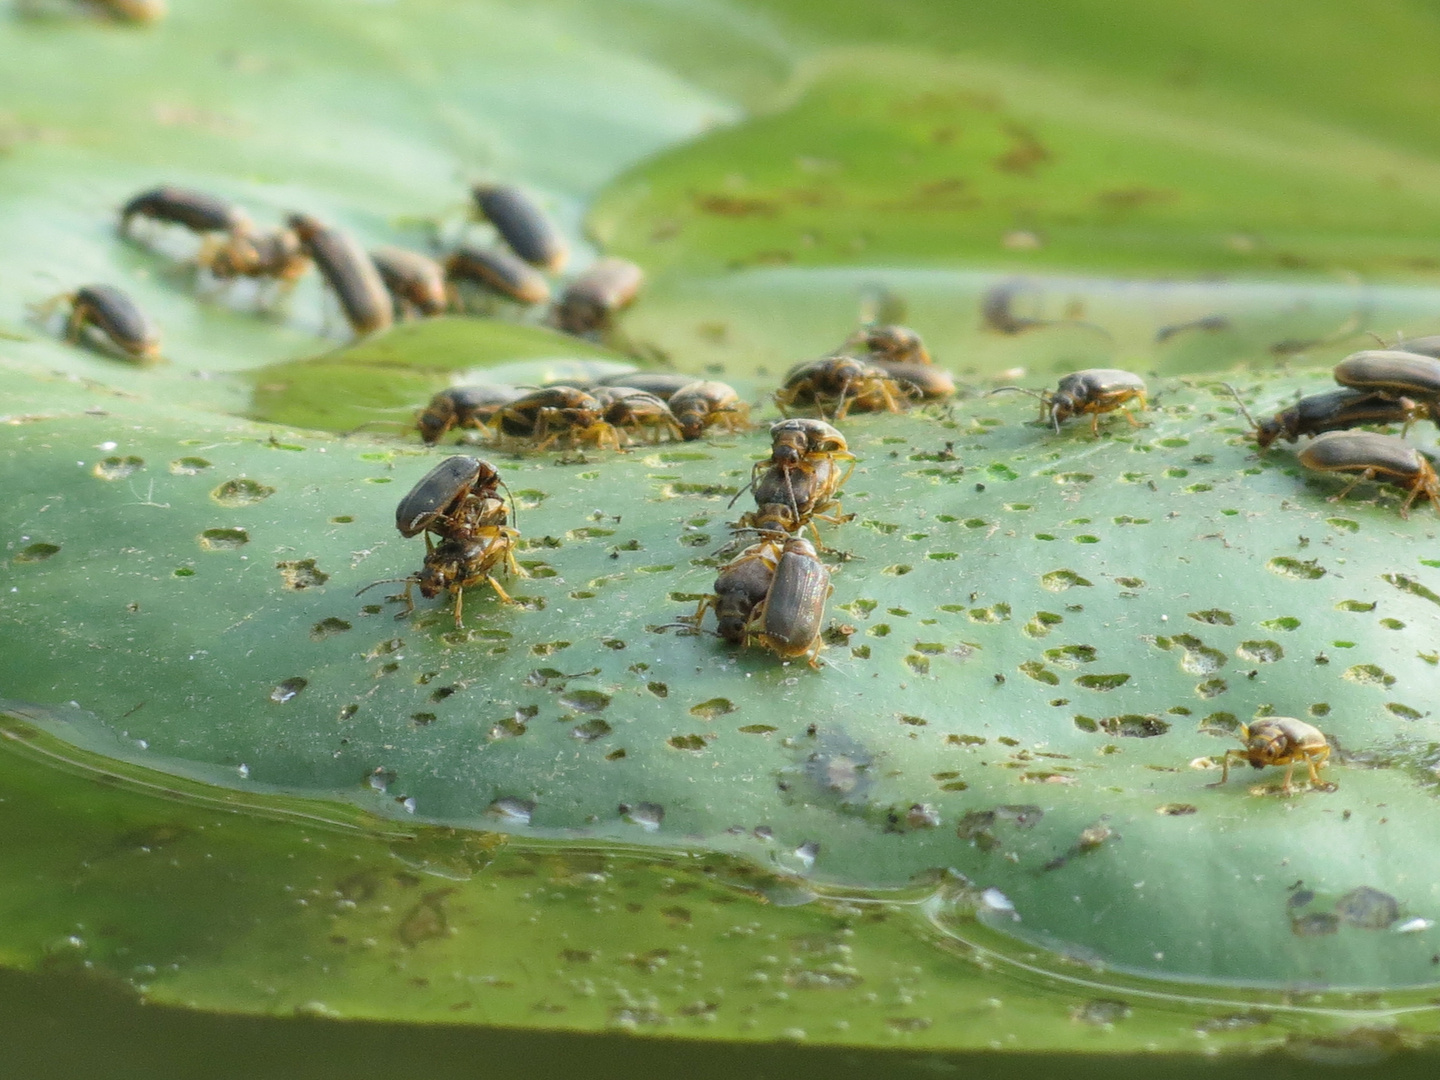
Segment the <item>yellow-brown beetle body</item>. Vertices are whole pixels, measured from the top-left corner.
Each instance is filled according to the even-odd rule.
[[[131,359],[142,361],[159,360],[162,337],[156,325],[125,292],[111,285],[98,284],[83,287],[58,299],[70,301],[71,309],[66,328],[66,340],[78,343],[86,328],[93,328],[115,349]],[[50,301],[44,308],[52,311],[55,301]]]
[[[469,281],[517,302],[529,305],[543,303],[549,300],[550,292],[549,284],[541,274],[523,260],[503,251],[466,245],[452,254],[445,262],[445,277],[451,281]]]
[[[519,257],[528,263],[554,273],[561,272],[568,258],[568,247],[562,235],[534,200],[519,188],[506,185],[476,185],[471,191],[479,213],[491,222],[504,240]]]
[[[525,396],[526,392],[510,386],[477,384],[449,388],[436,393],[416,420],[424,443],[433,444],[452,428],[485,430],[501,408]]]
[[[1244,750],[1228,749],[1223,760],[1221,784],[1228,780],[1228,770],[1232,759],[1247,762],[1256,770],[1271,766],[1286,766],[1283,789],[1287,795],[1293,792],[1291,780],[1295,765],[1302,762],[1307,766],[1312,785],[1321,786],[1318,767],[1326,762],[1330,753],[1330,747],[1323,733],[1311,725],[1290,717],[1264,717],[1240,728],[1240,739],[1245,745]]]
[[[808,540],[792,538],[786,541],[769,591],[753,619],[758,629],[751,629],[751,637],[784,659],[806,656],[811,667],[818,667],[818,655],[823,646],[821,636],[826,601],[832,589],[827,569]]]
[[[793,466],[769,465],[753,484],[757,509],[741,516],[736,528],[751,528],[764,532],[792,533],[808,526],[819,540],[812,521],[816,517],[838,525],[846,520],[835,497],[850,473],[848,469],[842,472],[837,457],[815,456]]]
[[[633,262],[615,257],[599,259],[567,286],[555,310],[555,322],[563,331],[580,336],[602,332],[609,327],[614,316],[634,302],[644,279],[643,270]]]
[[[1423,494],[1440,512],[1440,481],[1431,462],[1413,446],[1393,436],[1362,432],[1330,432],[1319,436],[1299,454],[1299,461],[1309,469],[1325,472],[1344,472],[1358,474],[1352,482],[1329,501],[1340,501],[1361,482],[1378,479],[1407,489],[1408,495],[1400,511],[1402,517],[1408,517],[1409,507]]]
[[[294,230],[282,228],[256,233],[235,234],[222,241],[208,239],[197,257],[197,262],[217,279],[229,280],[241,277],[273,279],[283,286],[289,286],[305,274],[312,263]]]
[[[1127,402],[1138,400],[1141,411],[1146,407],[1147,388],[1143,378],[1130,372],[1117,369],[1085,369],[1065,376],[1059,382],[1054,392],[1046,391],[1039,393],[1020,387],[1003,387],[992,390],[991,394],[1011,391],[1027,393],[1041,400],[1041,420],[1050,422],[1058,435],[1062,422],[1074,416],[1091,415],[1092,434],[1098,436],[1098,420],[1101,413],[1114,411]],[[1124,411],[1124,415],[1132,426],[1140,426],[1130,411]]]
[[[781,390],[773,396],[782,413],[797,405],[813,405],[823,413],[827,406],[834,405],[833,419],[842,420],[851,411],[881,411],[900,412],[908,393],[880,366],[848,356],[836,355],[797,365],[791,369]]]
[[[495,578],[493,571],[498,567],[517,577],[526,576],[514,559],[514,549],[520,533],[502,525],[489,525],[478,529],[471,537],[464,539],[447,539],[427,553],[422,570],[415,581],[424,597],[433,598],[443,591],[452,593],[455,598],[454,612],[455,628],[463,629],[463,596],[465,587],[487,582],[504,603],[515,603]]]
[[[347,232],[325,225],[308,215],[293,214],[287,223],[297,236],[304,251],[314,262],[337,297],[352,331],[361,336],[383,330],[391,326],[393,305],[385,284],[369,255]]]
[[[596,386],[591,394],[602,406],[601,420],[619,432],[628,445],[630,434],[648,430],[654,443],[658,443],[665,433],[677,440],[682,439],[682,431],[666,402],[654,394],[628,386]]]
[[[713,380],[691,381],[672,394],[668,403],[686,441],[692,441],[701,437],[708,428],[718,423],[731,433],[748,429],[748,405],[741,401],[735,390],[726,383]]]
[[[563,435],[571,446],[592,442],[600,448],[608,444],[618,450],[620,441],[615,429],[601,419],[602,406],[592,395],[570,386],[549,386],[530,392],[500,410],[490,424],[503,436],[534,441],[537,449],[544,449]]]
[[[843,349],[864,349],[869,360],[888,364],[893,363],[930,365],[932,360],[920,335],[911,328],[895,324],[873,324],[860,329],[847,340]]]
[[[412,311],[423,317],[432,317],[442,314],[448,306],[449,298],[443,268],[433,259],[419,253],[391,246],[374,248],[370,253],[373,262],[393,299],[396,318]]]

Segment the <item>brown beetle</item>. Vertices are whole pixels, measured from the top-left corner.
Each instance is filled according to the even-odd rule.
[[[450,303],[443,269],[435,260],[419,253],[391,246],[383,246],[370,250],[371,258],[393,299],[396,318],[412,311],[423,317],[442,315]]]
[[[1440,481],[1430,460],[1413,446],[1394,436],[1362,432],[1329,432],[1319,436],[1299,454],[1299,461],[1309,469],[1325,472],[1346,472],[1358,474],[1342,491],[1329,498],[1332,502],[1341,500],[1361,482],[1377,479],[1406,488],[1408,495],[1400,510],[1401,517],[1408,517],[1409,507],[1423,494],[1440,512]]]
[[[536,304],[549,301],[550,289],[544,277],[524,261],[505,252],[466,244],[448,257],[444,265],[446,278],[451,281],[469,281],[519,303]]]
[[[294,230],[283,228],[261,232],[237,234],[222,240],[206,238],[196,262],[218,280],[230,280],[242,277],[274,279],[282,288],[288,288],[309,270],[311,262]]]
[[[841,351],[864,349],[867,359],[877,362],[929,365],[933,362],[920,335],[911,328],[894,324],[871,324],[856,331],[846,342]]]
[[[792,533],[809,526],[818,544],[819,536],[813,522],[814,517],[837,525],[849,520],[841,511],[836,495],[850,474],[850,470],[841,471],[837,457],[817,456],[793,466],[770,465],[752,485],[757,509],[742,515],[736,524],[737,528],[752,528],[762,532]]]
[[[684,441],[692,441],[701,437],[708,428],[718,423],[731,433],[748,430],[749,407],[728,384],[713,380],[691,381],[669,398],[669,407],[680,427]]]
[[[497,412],[504,406],[522,398],[528,392],[506,385],[477,384],[449,388],[436,393],[416,421],[424,442],[431,445],[453,428],[486,430]]]
[[[476,185],[471,191],[479,213],[491,222],[504,240],[522,260],[553,273],[560,273],[568,258],[568,247],[562,235],[534,200],[518,187],[504,185]]]
[[[703,598],[691,621],[698,628],[708,607],[717,613],[717,634],[732,645],[746,644],[749,631],[757,610],[770,591],[777,567],[784,551],[784,538],[770,534],[751,545],[720,569],[714,584],[714,594]]]
[[[1147,389],[1143,379],[1133,373],[1117,369],[1085,369],[1060,378],[1056,391],[1037,392],[1020,387],[1010,386],[998,388],[989,393],[1016,392],[1029,394],[1041,400],[1041,421],[1050,421],[1058,435],[1061,422],[1077,415],[1091,415],[1092,434],[1098,437],[1098,420],[1101,413],[1114,411],[1127,402],[1138,399],[1142,411],[1146,406]],[[1133,426],[1141,426],[1128,409],[1122,413]]]
[[[251,219],[240,207],[223,198],[192,189],[170,186],[163,186],[137,194],[125,204],[120,213],[120,232],[128,235],[136,218],[181,226],[197,234],[220,233],[238,235],[249,233],[252,227]]]
[[[498,501],[498,489],[502,483],[497,472],[488,461],[457,454],[442,461],[421,478],[396,507],[396,527],[402,536],[409,538],[424,533],[433,533],[443,538],[464,537],[470,527],[484,524],[482,510],[488,512],[490,503]]]
[[[659,371],[632,371],[624,373],[606,376],[598,380],[597,386],[622,386],[636,389],[655,395],[668,403],[680,389],[698,385],[694,376],[677,372]]]
[[[592,395],[569,386],[551,386],[532,391],[500,409],[490,424],[500,435],[516,439],[534,440],[537,449],[544,449],[561,436],[565,436],[570,447],[590,442],[600,447],[608,444],[618,450],[621,441],[614,428],[601,419],[601,405]]]
[[[644,280],[643,270],[633,262],[615,257],[607,257],[598,260],[570,283],[563,292],[554,313],[556,325],[563,331],[580,336],[598,333],[609,328],[614,316],[633,303]]]
[[[628,445],[630,433],[648,430],[654,443],[658,443],[665,432],[675,439],[683,438],[681,428],[665,401],[653,394],[627,386],[596,386],[591,394],[602,406],[601,421],[619,431]]]
[[[108,345],[128,358],[140,361],[153,361],[160,358],[161,336],[155,324],[126,293],[116,287],[104,284],[86,286],[47,302],[40,310],[47,313],[53,310],[55,304],[69,301],[70,309],[65,335],[67,341],[78,344],[87,328],[96,330]]]
[[[1287,766],[1282,789],[1288,795],[1293,793],[1291,779],[1295,765],[1302,762],[1307,766],[1312,786],[1323,786],[1317,768],[1328,760],[1330,747],[1323,733],[1311,725],[1290,717],[1264,717],[1240,728],[1240,739],[1245,745],[1244,750],[1228,749],[1223,760],[1221,785],[1228,780],[1228,771],[1232,758],[1249,763],[1255,769],[1283,765]]]
[[[1334,369],[1334,380],[1344,386],[1392,396],[1408,396],[1428,406],[1440,407],[1440,361],[1424,354],[1400,350],[1363,350],[1347,356]]]
[[[1303,397],[1292,406],[1277,413],[1272,418],[1258,422],[1251,416],[1237,392],[1228,384],[1223,384],[1232,395],[1245,417],[1251,424],[1258,449],[1264,451],[1279,437],[1295,444],[1301,435],[1314,436],[1325,432],[1346,430],[1369,424],[1404,424],[1403,434],[1416,419],[1430,411],[1408,398],[1388,396],[1349,388]]]
[[[347,232],[325,225],[308,215],[292,214],[287,222],[298,238],[303,249],[314,262],[337,297],[353,332],[362,336],[383,330],[391,326],[393,305],[383,280],[367,252]]]
[[[821,632],[823,626],[825,604],[832,590],[828,571],[807,539],[792,538],[786,541],[769,592],[752,618],[756,627],[749,636],[785,659],[806,655],[810,667],[819,667],[818,655],[823,647]]]
[[[439,545],[430,546],[427,532],[427,552],[421,572],[406,578],[377,581],[359,590],[357,596],[379,584],[404,583],[406,610],[396,616],[401,619],[414,611],[412,588],[418,586],[423,597],[430,599],[442,592],[450,592],[455,596],[454,617],[456,629],[463,629],[463,594],[465,588],[483,582],[489,583],[503,603],[514,603],[491,572],[500,567],[516,577],[527,576],[514,558],[514,549],[520,533],[506,525],[508,508],[497,498],[474,498],[467,506],[464,528],[444,537]]]
[[[835,355],[797,365],[788,372],[784,386],[773,396],[782,413],[797,405],[812,404],[823,413],[827,405],[834,405],[833,419],[844,419],[850,411],[881,411],[900,412],[908,397],[906,390],[880,366],[848,356]]]

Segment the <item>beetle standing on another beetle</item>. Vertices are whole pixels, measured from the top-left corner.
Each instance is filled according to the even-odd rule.
[[[819,667],[818,656],[823,646],[821,632],[824,622],[825,604],[832,590],[829,573],[809,541],[801,538],[791,538],[786,541],[769,590],[753,617],[749,637],[768,648],[784,660],[805,655],[810,667]]]
[[[1117,410],[1127,402],[1138,401],[1141,411],[1146,408],[1147,388],[1143,378],[1130,372],[1117,369],[1086,369],[1064,376],[1059,382],[1056,390],[1039,392],[1015,386],[997,388],[989,393],[1016,392],[1029,394],[1041,400],[1041,422],[1048,421],[1059,434],[1061,422],[1075,416],[1087,415],[1091,417],[1092,435],[1099,436],[1098,422],[1100,414]],[[1135,427],[1141,426],[1128,409],[1121,414]]]
[[[397,618],[413,612],[412,590],[416,585],[427,599],[447,591],[455,595],[454,617],[457,629],[463,627],[463,589],[485,580],[503,602],[514,603],[491,572],[500,567],[518,578],[526,575],[513,556],[519,532],[508,525],[512,512],[497,494],[503,483],[493,466],[480,459],[458,455],[450,457],[431,469],[396,506],[396,528],[406,538],[424,533],[427,551],[421,573],[404,578],[375,581],[358,591],[358,595],[380,584],[404,582],[406,609]],[[432,544],[432,535],[440,537],[440,544]]]
[[[1295,764],[1303,763],[1307,766],[1312,786],[1323,787],[1317,768],[1327,762],[1331,749],[1323,733],[1311,725],[1290,717],[1264,717],[1240,728],[1239,736],[1246,748],[1227,750],[1223,759],[1221,785],[1228,780],[1228,770],[1232,759],[1247,762],[1256,770],[1271,766],[1287,766],[1282,788],[1286,795],[1294,794],[1291,780]]]

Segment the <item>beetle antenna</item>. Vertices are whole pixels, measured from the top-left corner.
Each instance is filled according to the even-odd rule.
[[[1220,383],[1232,396],[1248,422],[1258,431],[1259,426],[1247,409],[1240,396],[1233,386],[1227,382]]]
[[[1046,395],[1029,389],[1017,386],[1006,386],[993,389],[985,394],[986,397],[1003,392],[1020,392],[1036,398],[1042,401],[1046,401]]]
[[[370,589],[383,584],[399,583],[416,584],[421,580],[414,575],[397,579],[384,579],[373,582],[357,591],[354,595],[359,596]]]
[[[677,621],[664,624],[659,624],[650,628],[651,630],[658,631],[667,628],[679,628],[690,631],[691,635],[709,634],[713,636],[720,636],[717,632],[707,630],[693,623],[685,621]]]
[[[496,480],[497,484],[505,490],[506,496],[510,504],[510,519],[514,527],[518,529],[518,514],[514,498],[507,484],[497,475]]]
[[[745,486],[738,490],[727,505],[727,510],[733,507],[736,501],[747,491],[753,490],[755,482],[756,473],[757,469],[753,466],[750,480]],[[757,462],[757,466],[764,462]]]

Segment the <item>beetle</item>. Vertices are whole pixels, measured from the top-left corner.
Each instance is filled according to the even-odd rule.
[[[325,225],[309,215],[293,214],[288,218],[288,226],[294,230],[304,250],[314,262],[336,295],[353,331],[362,336],[383,330],[391,326],[393,305],[385,284],[369,255],[347,232]]]
[[[1429,357],[1440,358],[1440,335],[1431,335],[1412,339],[1402,339],[1394,346],[1397,350]]]
[[[622,433],[628,443],[628,433],[647,429],[651,432],[652,442],[658,443],[662,433],[668,432],[674,440],[682,438],[682,431],[666,402],[654,394],[626,386],[600,386],[594,388],[592,395],[602,406],[601,421]]]
[[[849,452],[847,441],[841,432],[826,421],[810,418],[789,418],[773,423],[769,431],[773,450],[769,463],[791,468],[802,460],[815,455],[844,458],[853,461],[855,456]],[[757,463],[757,471],[767,463]]]
[[[217,279],[228,280],[240,277],[273,278],[283,287],[289,287],[309,269],[311,261],[295,231],[286,227],[262,232],[234,234],[221,242],[209,237],[197,257],[197,262]]]
[[[745,431],[749,426],[748,417],[749,407],[728,384],[714,380],[691,381],[670,397],[668,404],[680,428],[684,441],[692,441],[701,437],[708,428],[719,423],[729,432]]]
[[[1401,423],[1407,429],[1425,410],[1409,398],[1384,396],[1380,394],[1349,388],[1303,397],[1290,407],[1261,422],[1255,421],[1233,387],[1224,383],[1252,427],[1258,448],[1263,452],[1279,437],[1293,443],[1302,435],[1313,436],[1326,432],[1346,430],[1363,425]]]
[[[654,371],[630,371],[632,372],[610,375],[599,379],[597,385],[602,386],[620,386],[637,389],[654,395],[669,403],[675,394],[682,389],[697,385],[694,375],[676,372]]]
[[[393,246],[383,246],[371,250],[370,256],[393,299],[396,317],[407,309],[417,311],[421,316],[430,317],[442,314],[448,306],[449,298],[443,268],[434,260],[422,254]]]
[[[906,399],[906,391],[880,366],[848,356],[832,355],[818,360],[800,363],[791,369],[781,390],[773,396],[782,413],[797,404],[813,404],[823,412],[825,405],[835,403],[834,419],[844,419],[850,410],[901,412],[901,402]]]
[[[536,304],[547,302],[550,297],[550,288],[544,277],[529,264],[506,252],[466,244],[449,256],[444,265],[445,277],[450,281],[469,281],[491,290],[519,303]]]
[[[563,292],[554,312],[555,323],[562,331],[581,336],[606,330],[615,315],[633,303],[644,280],[644,274],[640,267],[624,258],[606,257],[598,260],[570,283]]]
[[[876,364],[887,374],[912,398],[927,401],[940,401],[954,396],[957,389],[953,376],[947,371],[930,363],[906,362],[894,362],[879,360]]]
[[[1409,507],[1422,494],[1440,511],[1440,481],[1430,460],[1413,446],[1394,436],[1363,432],[1330,432],[1319,436],[1299,454],[1300,463],[1315,471],[1357,473],[1356,478],[1329,501],[1341,501],[1357,484],[1377,478],[1407,489],[1409,493],[1400,511],[1402,517],[1408,517]]]
[[[931,364],[932,360],[920,335],[911,328],[896,324],[870,324],[859,329],[850,337],[842,348],[864,348],[869,360],[886,363]]]
[[[1291,778],[1295,765],[1302,762],[1307,766],[1312,785],[1323,786],[1317,770],[1319,766],[1325,764],[1330,754],[1330,747],[1323,733],[1311,725],[1290,717],[1264,717],[1241,727],[1239,736],[1246,748],[1227,750],[1223,760],[1221,785],[1228,780],[1228,771],[1232,758],[1247,762],[1257,770],[1269,766],[1287,766],[1282,789],[1287,795],[1293,793]]]
[[[772,465],[761,474],[753,486],[757,509],[741,516],[736,528],[752,528],[764,532],[795,532],[808,525],[819,543],[818,533],[813,523],[815,517],[838,525],[849,519],[839,512],[840,508],[835,496],[849,475],[849,469],[842,474],[835,457],[818,456],[793,466]]]
[[[519,188],[507,185],[475,185],[472,189],[472,197],[481,216],[489,220],[512,250],[525,261],[553,273],[560,273],[568,259],[568,246],[557,228],[535,201]]]
[[[1440,403],[1440,360],[1422,354],[1399,350],[1362,350],[1344,358],[1334,369],[1335,381],[1344,386],[1395,396],[1408,396],[1427,405]]]
[[[54,304],[69,301],[71,308],[66,327],[65,339],[77,344],[87,327],[98,331],[109,344],[129,358],[141,361],[152,361],[160,358],[161,336],[157,326],[124,291],[108,284],[95,284],[80,288],[46,303],[41,310],[51,311]]]
[[[500,499],[471,497],[467,501],[469,518],[464,527],[444,537],[439,545],[429,546],[421,572],[404,578],[375,581],[356,592],[357,596],[379,584],[404,583],[406,609],[395,617],[402,618],[414,612],[412,589],[417,585],[425,599],[433,598],[444,590],[455,595],[454,615],[456,629],[463,629],[463,590],[484,580],[489,583],[503,602],[515,603],[491,573],[498,565],[516,577],[527,576],[514,557],[514,549],[520,533],[506,525],[508,509]]]
[[[832,590],[828,570],[820,560],[813,545],[803,538],[791,538],[786,541],[768,593],[753,617],[753,623],[759,628],[749,630],[749,636],[774,652],[783,659],[806,656],[811,667],[818,667],[818,655],[823,647],[821,632],[824,621],[825,604]]]
[[[1026,393],[1038,398],[1042,402],[1041,420],[1049,419],[1058,435],[1061,422],[1074,416],[1090,414],[1092,423],[1092,434],[1098,436],[1099,413],[1114,411],[1128,401],[1138,400],[1142,411],[1146,406],[1147,389],[1143,378],[1130,372],[1116,369],[1085,369],[1060,378],[1056,391],[1035,392],[1022,387],[1008,386],[991,390],[990,394],[1012,391]],[[1140,426],[1130,411],[1123,411],[1132,426]]]
[[[619,437],[614,428],[601,420],[602,405],[591,395],[573,387],[560,385],[541,388],[530,392],[499,410],[490,425],[503,436],[536,440],[538,449],[543,449],[562,435],[567,435],[570,446],[593,440],[598,447],[609,443],[618,449]]]
[[[496,500],[501,482],[498,471],[486,460],[462,455],[455,455],[445,459],[430,470],[396,506],[396,529],[406,538],[425,533],[434,533],[446,537],[457,531],[455,525],[466,505]],[[476,521],[473,510],[469,515],[472,523]]]
[[[237,235],[248,233],[252,227],[251,219],[241,208],[226,199],[193,189],[170,186],[162,186],[137,194],[125,204],[120,213],[120,232],[128,235],[135,218],[142,218],[167,224],[179,225],[197,234],[222,233]]]
[[[507,385],[491,384],[476,384],[447,388],[434,395],[416,422],[425,443],[433,444],[452,428],[486,429],[497,412],[504,406],[523,397],[528,392]]]
[[[714,584],[714,593],[702,599],[691,621],[698,628],[707,608],[715,610],[717,620],[717,633],[730,644],[746,644],[749,629],[758,608],[770,591],[778,564],[783,554],[784,540],[780,536],[770,535],[747,547],[720,569]]]

